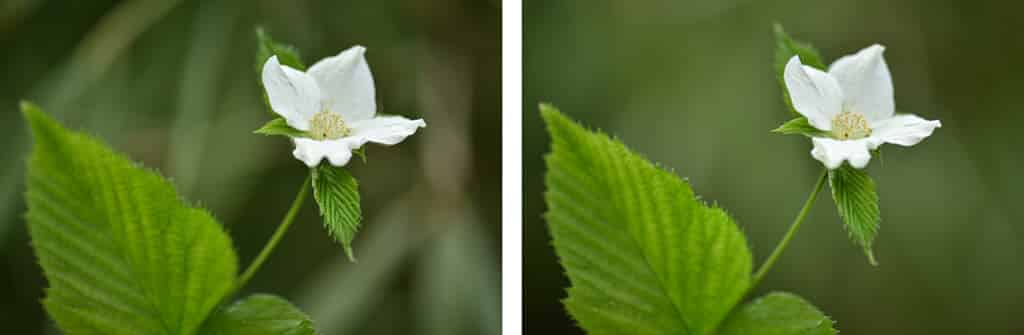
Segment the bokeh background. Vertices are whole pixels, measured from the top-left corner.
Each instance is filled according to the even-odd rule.
[[[45,282],[31,250],[23,219],[23,162],[31,143],[17,107],[20,99],[32,100],[73,128],[95,134],[129,156],[168,175],[187,199],[209,208],[229,230],[244,268],[269,238],[307,173],[305,166],[291,157],[291,144],[281,137],[265,137],[250,133],[273,117],[263,106],[255,66],[255,27],[262,26],[278,40],[298,46],[307,65],[358,43],[367,46],[381,112],[425,118],[430,126],[396,147],[369,146],[367,164],[354,161],[350,169],[360,181],[364,222],[354,244],[359,263],[347,263],[341,250],[322,229],[314,202],[308,200],[291,230],[245,291],[284,295],[310,314],[323,334],[497,334],[500,330],[500,82],[500,2],[463,0],[297,1],[266,0],[78,1],[0,0],[0,233],[0,319],[5,334],[57,334],[39,303]]]
[[[788,119],[772,67],[774,52],[772,22],[782,23],[793,37],[813,43],[829,61],[877,42],[887,46],[886,57],[893,75],[898,110],[944,121],[932,137],[912,148],[885,146],[883,161],[873,161],[868,171],[879,184],[882,223],[875,250],[881,266],[873,267],[847,238],[830,198],[824,191],[807,221],[755,294],[781,289],[802,295],[834,318],[842,334],[1024,334],[1024,250],[1020,241],[1024,240],[1024,179],[1022,175],[1024,130],[1024,20],[1018,18],[1024,4],[1002,1],[911,0],[821,1],[564,1],[526,0],[524,6],[524,228],[525,328],[529,334],[579,334],[559,302],[569,284],[555,258],[543,219],[543,154],[548,151],[548,139],[536,108],[537,102],[551,102],[573,118],[616,135],[635,150],[689,178],[696,192],[730,211],[748,237],[757,265],[768,255],[798,211],[822,167],[808,155],[812,145],[802,137],[772,134],[767,132]]]

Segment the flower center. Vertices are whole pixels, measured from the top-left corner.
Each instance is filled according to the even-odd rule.
[[[832,121],[832,132],[834,137],[841,140],[854,140],[864,138],[870,136],[871,130],[867,121],[862,114],[856,112],[844,111],[837,115]]]
[[[339,114],[333,113],[325,110],[316,113],[310,121],[310,129],[308,133],[311,138],[317,140],[332,140],[341,138],[350,135],[350,130]]]

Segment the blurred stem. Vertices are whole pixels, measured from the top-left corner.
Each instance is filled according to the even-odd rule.
[[[826,168],[819,178],[812,192],[808,197],[799,213],[782,239],[767,259],[755,273],[750,286],[751,290],[756,287],[784,251],[804,220],[813,204],[814,204],[819,193],[822,189],[827,179],[828,170]]]
[[[290,226],[302,205],[308,193],[311,182],[311,174],[308,175],[303,183],[290,208],[271,238],[258,255],[240,277],[236,284],[234,291],[241,289],[251,278],[262,265],[275,248]]]

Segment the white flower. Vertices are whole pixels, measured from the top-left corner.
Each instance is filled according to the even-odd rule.
[[[812,126],[829,134],[829,136],[812,138],[813,145],[812,156],[823,163],[828,169],[836,169],[845,161],[855,168],[864,168],[871,159],[870,150],[874,150],[884,143],[912,146],[929,136],[942,124],[938,121],[929,121],[914,115],[895,115],[893,88],[890,73],[883,57],[884,47],[876,44],[851,55],[840,58],[830,66],[827,73],[811,67],[802,65],[798,56],[793,56],[785,67],[784,80],[789,92],[793,106],[797,112],[805,116]]]
[[[293,138],[296,147],[292,155],[310,167],[316,167],[325,156],[333,166],[343,166],[347,164],[354,150],[369,142],[393,146],[415,133],[418,128],[427,126],[422,119],[412,120],[397,116],[376,116],[376,104],[373,78],[364,57],[365,47],[356,46],[346,50],[335,56],[326,58],[316,63],[305,72],[280,64],[276,56],[271,57],[263,66],[262,77],[271,108],[286,120],[289,126],[306,132],[310,136]]]

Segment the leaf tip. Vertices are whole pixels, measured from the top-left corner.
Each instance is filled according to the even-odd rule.
[[[21,112],[28,125],[33,137],[38,141],[40,137],[44,134],[52,133],[63,128],[55,119],[48,115],[37,105],[27,100],[20,101],[20,105]]]
[[[876,267],[879,265],[870,247],[865,247],[864,250],[865,254],[867,257],[869,264]]]
[[[542,102],[538,104],[538,108],[540,112],[545,119],[547,119],[549,114],[555,113],[559,113],[559,110],[551,104],[546,102]]]
[[[44,113],[39,106],[27,100],[21,100],[19,103],[19,107],[22,114],[25,119],[30,122],[34,122],[38,120],[46,118],[45,113]]]
[[[782,24],[775,20],[772,24],[773,33],[777,36],[785,36],[785,31],[782,25]]]
[[[346,256],[351,263],[358,263],[357,259],[354,257],[354,253],[352,248],[351,245],[347,244],[343,247]]]

